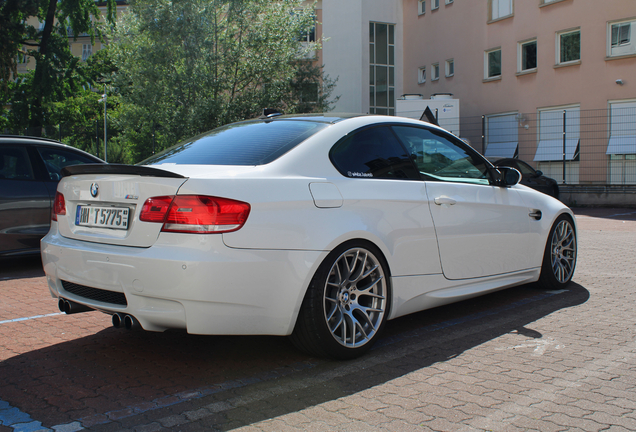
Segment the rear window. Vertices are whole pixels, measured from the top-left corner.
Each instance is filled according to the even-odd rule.
[[[389,128],[384,126],[365,129],[349,135],[334,146],[330,153],[330,157],[335,167],[346,177],[366,179],[370,178],[393,179],[420,179],[420,176],[409,156]]]
[[[185,164],[226,165],[260,165],[270,163],[290,150],[312,135],[328,126],[327,124],[308,121],[288,120],[279,120],[275,121],[258,121],[230,124],[183,142],[141,162],[140,165],[149,165],[166,163]]]

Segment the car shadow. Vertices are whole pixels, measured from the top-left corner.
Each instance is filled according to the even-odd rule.
[[[45,275],[42,264],[41,258],[39,254],[31,254],[27,255],[13,257],[11,256],[5,257],[0,257],[0,280],[18,279],[25,278],[41,277]]]
[[[572,282],[565,291],[545,291],[531,284],[505,290],[462,302],[425,311],[390,321],[377,345],[362,358],[343,362],[312,358],[299,352],[284,337],[218,336],[198,336],[176,331],[156,333],[108,328],[93,335],[35,350],[0,362],[0,400],[20,409],[47,427],[79,421],[86,428],[98,430],[129,428],[179,414],[203,409],[206,414],[178,426],[182,431],[206,428],[231,429],[289,413],[366,390],[439,362],[443,362],[509,332],[519,334],[520,338],[540,339],[545,336],[532,328],[532,323],[556,311],[581,305],[589,299],[589,290]]]
[[[636,209],[632,208],[597,207],[572,207],[572,210],[576,216],[583,216],[606,219],[619,220],[636,220]]]

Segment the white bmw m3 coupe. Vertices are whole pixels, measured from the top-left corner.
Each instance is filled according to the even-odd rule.
[[[50,233],[41,241],[42,258],[51,294],[67,314],[95,309],[111,315],[114,326],[159,331],[182,328],[193,334],[220,335],[289,335],[296,346],[312,355],[342,359],[360,356],[378,339],[386,320],[505,288],[536,281],[549,288],[560,288],[571,282],[577,257],[576,223],[571,210],[553,198],[519,184],[520,173],[512,168],[497,168],[457,137],[428,123],[397,117],[373,116],[340,116],[320,115],[274,116],[227,125],[179,144],[136,165],[86,165],[67,167],[57,190]]]

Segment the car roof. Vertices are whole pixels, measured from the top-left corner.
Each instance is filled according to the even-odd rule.
[[[30,136],[14,135],[10,135],[0,134],[0,143],[4,144],[7,143],[11,143],[30,144],[28,145],[37,144],[49,144],[62,146],[67,147],[72,147],[55,140],[47,138]]]
[[[75,151],[91,157],[98,161],[104,162],[101,159],[94,155],[85,151],[52,139],[39,137],[15,135],[8,135],[0,134],[0,145],[8,145],[12,144],[27,145],[41,145],[63,149],[67,149],[71,151]]]
[[[255,119],[247,120],[248,121],[260,120],[263,121],[292,120],[312,121],[316,122],[333,124],[346,119],[367,116],[369,114],[353,113],[317,113],[295,114],[289,114],[287,115],[275,113],[267,116],[262,116]]]

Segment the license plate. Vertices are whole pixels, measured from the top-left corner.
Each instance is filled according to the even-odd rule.
[[[76,213],[76,225],[80,226],[97,227],[103,227],[115,229],[128,230],[129,208],[106,207],[86,206],[78,206]]]

